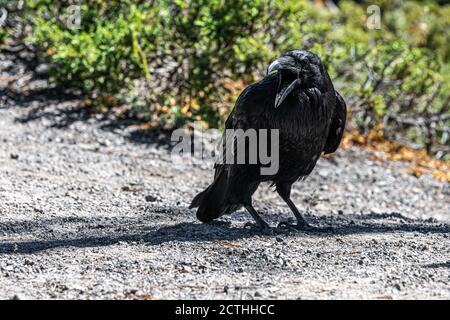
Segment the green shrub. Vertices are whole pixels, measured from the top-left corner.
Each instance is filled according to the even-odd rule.
[[[208,126],[220,126],[240,90],[229,84],[241,80],[248,83],[260,78],[269,62],[286,50],[297,48],[309,49],[318,54],[327,64],[331,75],[348,100],[353,118],[351,123],[363,131],[382,123],[388,136],[401,136],[428,148],[432,153],[432,146],[448,144],[449,126],[448,112],[449,82],[449,44],[450,6],[437,6],[432,0],[419,3],[413,1],[385,0],[374,1],[382,10],[381,30],[369,30],[366,25],[368,14],[365,7],[350,1],[340,3],[341,10],[336,12],[323,9],[306,0],[197,0],[158,0],[148,1],[128,0],[112,1],[92,0],[82,1],[80,29],[70,30],[63,20],[68,6],[79,1],[60,1],[57,6],[50,0],[28,0],[27,4],[33,18],[34,32],[30,40],[42,50],[42,58],[49,59],[53,65],[52,74],[55,81],[66,86],[75,87],[104,98],[99,101],[112,105],[125,104],[132,106],[131,114],[148,121],[157,121],[157,125],[178,126],[193,120],[202,120]]]
[[[1,29],[0,30],[0,44],[3,44],[5,41],[7,37],[7,32],[5,30]]]
[[[117,15],[113,16],[103,13],[106,9],[106,2],[100,1],[93,1],[83,2],[80,13],[82,13],[80,29],[68,29],[64,20],[57,21],[46,18],[51,9],[55,10],[50,1],[33,1],[33,6],[40,14],[34,17],[35,30],[30,40],[44,49],[45,55],[49,57],[53,64],[52,74],[58,83],[90,91],[97,91],[103,93],[116,94],[129,83],[130,79],[139,77],[148,73],[146,61],[141,54],[139,39],[146,39],[151,40],[151,28],[144,25],[143,21],[151,16],[153,10],[138,11],[134,5],[121,8],[115,11]],[[61,8],[59,14],[63,16],[68,13]]]
[[[10,31],[7,23],[10,18],[9,9],[8,11],[9,7],[7,5],[8,3],[4,0],[0,0],[0,9],[3,11],[0,11],[0,45],[5,43],[7,39],[8,38],[9,38]],[[5,11],[2,10],[7,10]],[[5,14],[6,11],[6,16]]]

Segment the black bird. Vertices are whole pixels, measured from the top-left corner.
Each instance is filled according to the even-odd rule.
[[[194,198],[190,208],[198,207],[197,218],[203,222],[209,222],[225,214],[229,214],[243,206],[253,217],[260,229],[270,228],[266,222],[261,218],[252,205],[252,196],[261,182],[269,180],[297,218],[297,224],[292,226],[301,229],[313,229],[307,223],[290,198],[291,188],[294,182],[309,175],[315,166],[317,161],[322,153],[328,154],[336,151],[342,138],[346,120],[346,105],[342,97],[335,89],[323,63],[315,54],[302,50],[288,51],[269,65],[265,79],[249,86],[242,92],[226,122],[226,129],[279,129],[279,171],[272,175],[262,175],[260,170],[263,165],[258,160],[258,164],[230,164],[216,163],[214,181],[209,187]]]

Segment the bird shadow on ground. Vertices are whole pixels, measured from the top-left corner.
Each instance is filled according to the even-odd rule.
[[[436,269],[445,268],[449,268],[450,270],[450,261],[449,261],[442,263],[438,263],[428,264],[423,267],[427,268]]]
[[[434,269],[449,268],[450,270],[450,261],[446,261],[448,262],[434,263],[428,264],[423,267],[427,268]]]
[[[137,243],[153,246],[171,242],[197,242],[236,241],[243,240],[257,236],[268,238],[283,237],[328,237],[345,236],[361,234],[377,234],[386,233],[409,232],[440,234],[448,234],[450,230],[450,225],[416,220],[407,221],[403,220],[397,221],[391,217],[376,219],[373,215],[335,217],[325,216],[307,217],[312,224],[319,226],[332,226],[332,230],[327,232],[313,232],[279,229],[274,229],[272,234],[262,234],[256,229],[233,226],[230,221],[217,221],[211,224],[201,224],[197,222],[184,222],[160,227],[153,225],[146,225],[145,220],[138,218],[134,220],[124,218],[109,225],[107,224],[99,225],[96,218],[84,218],[79,221],[75,220],[68,223],[82,223],[81,231],[74,232],[72,228],[64,229],[48,239],[42,239],[23,241],[12,241],[0,242],[0,254],[31,254],[46,250],[62,248],[82,248],[110,246],[120,243]],[[25,233],[31,234],[44,226],[51,229],[51,225],[60,227],[68,224],[67,219],[55,219],[37,222],[19,222],[0,225],[0,230],[18,230],[12,234]],[[432,268],[449,267],[448,263],[426,266]],[[123,231],[117,226],[124,226],[128,230]],[[65,232],[70,229],[73,232]]]

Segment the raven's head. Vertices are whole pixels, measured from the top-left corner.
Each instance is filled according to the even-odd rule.
[[[311,52],[300,50],[294,50],[286,53],[271,63],[267,70],[267,75],[278,73],[279,79],[278,88],[275,103],[275,108],[279,107],[289,94],[290,94],[295,90],[301,88],[307,88],[317,86],[321,87],[322,76],[323,65],[319,58]]]

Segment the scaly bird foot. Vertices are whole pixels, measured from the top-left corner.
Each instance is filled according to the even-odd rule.
[[[328,233],[333,231],[332,227],[320,228],[312,226],[307,223],[303,223],[291,224],[287,222],[282,222],[278,224],[278,228],[283,229],[293,229],[301,231],[311,232],[324,233]]]
[[[257,224],[249,222],[248,222],[244,225],[244,229],[250,229],[248,228],[254,229],[263,234],[268,235],[272,235],[273,233],[273,229],[266,223]]]

